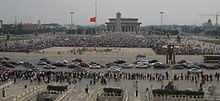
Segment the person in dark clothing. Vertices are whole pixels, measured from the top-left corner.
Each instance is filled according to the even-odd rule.
[[[3,88],[2,91],[2,97],[5,97],[5,88]]]
[[[88,86],[88,84],[85,89],[85,91],[88,95],[88,89],[89,91]]]

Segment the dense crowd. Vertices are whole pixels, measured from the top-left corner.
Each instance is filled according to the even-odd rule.
[[[122,47],[141,48],[151,48],[158,54],[165,54],[167,49],[162,46],[168,45],[167,44],[166,40],[170,40],[168,39],[164,39],[164,36],[158,36],[142,37],[134,35],[124,33],[122,34],[109,34],[105,35],[97,36],[73,35],[62,34],[58,35],[47,35],[32,39],[26,40],[15,41],[1,42],[0,45],[0,52],[31,52],[41,50],[46,48],[55,47]],[[199,42],[199,41],[195,39],[191,39],[188,37],[181,39],[182,42],[177,46],[179,46],[176,50],[176,54],[187,55],[195,55],[200,54],[198,55],[211,54],[216,54],[220,53],[219,51],[219,47],[205,43]]]
[[[102,72],[95,72],[79,71],[81,72],[71,71],[66,72],[64,71],[56,71],[58,72],[52,71],[14,71],[6,70],[8,71],[1,70],[0,73],[0,84],[2,84],[6,82],[11,80],[15,83],[19,80],[25,80],[31,83],[36,82],[39,84],[43,83],[58,82],[66,82],[70,84],[72,83],[72,80],[77,80],[75,81],[79,82],[83,79],[85,79],[89,80],[88,84],[92,85],[99,84],[106,84],[110,81],[112,80],[115,82],[120,82],[121,79],[128,80],[141,80],[156,81],[161,82],[164,80],[169,80],[171,79],[175,81],[178,80],[186,80],[196,84],[200,84],[200,90],[202,89],[202,85],[206,82],[219,81],[220,75],[220,74],[216,72],[215,74],[206,74],[202,73],[198,74],[182,73],[181,73],[170,75],[168,71],[163,73],[130,73],[122,72],[118,73]]]

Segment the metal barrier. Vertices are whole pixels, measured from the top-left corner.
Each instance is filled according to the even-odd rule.
[[[0,89],[1,89],[11,86],[13,83],[13,81],[9,81],[5,83],[4,82],[1,86],[0,84]]]
[[[87,101],[96,101],[97,95],[101,94],[103,90],[101,90],[105,87],[103,86],[99,88],[95,88],[97,89],[93,91],[86,100]]]
[[[33,95],[47,88],[45,87],[47,86],[36,86],[36,87],[29,89],[19,94],[14,98],[13,97],[13,101],[23,101],[28,99],[28,97],[33,97]]]
[[[28,99],[34,98],[32,97],[42,91],[47,89],[47,85],[42,85],[40,86],[36,86],[30,89],[26,90],[23,92],[19,94],[14,98],[13,97],[13,101],[26,101]]]
[[[70,86],[72,87],[68,87],[68,90],[64,92],[60,92],[62,93],[53,101],[66,101],[67,97],[67,96],[74,88],[74,86]]]
[[[123,89],[124,91],[123,97],[123,101],[128,101],[128,91],[125,89]]]

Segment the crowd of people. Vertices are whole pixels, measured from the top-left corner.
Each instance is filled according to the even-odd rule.
[[[66,82],[70,84],[74,82],[71,81],[75,80],[79,83],[82,79],[86,79],[88,80],[88,84],[92,85],[101,84],[107,85],[109,81],[116,82],[120,82],[121,79],[126,80],[131,80],[135,81],[140,80],[147,80],[148,82],[155,81],[161,82],[165,80],[169,80],[171,79],[174,81],[181,80],[185,80],[193,82],[191,83],[199,84],[200,82],[200,89],[204,83],[205,85],[205,82],[211,82],[215,81],[219,82],[220,74],[216,72],[215,74],[206,74],[202,72],[203,73],[196,74],[184,73],[180,73],[170,74],[168,71],[163,73],[135,73],[119,72],[115,73],[109,72],[102,72],[82,71],[21,71],[1,70],[0,73],[0,84],[3,84],[8,81],[12,81],[15,83],[20,80],[25,80],[30,83],[36,82],[39,84],[43,83],[58,82]]]
[[[125,33],[118,34],[114,33],[113,34],[109,34],[97,36],[77,35],[64,34],[52,35],[47,35],[36,38],[25,40],[14,41],[0,42],[0,52],[31,52],[41,50],[46,48],[55,47],[121,47],[140,48],[151,48],[158,54],[164,54],[166,53],[166,49],[164,46],[168,44],[166,41],[172,39],[169,39],[163,36],[156,36],[142,37]],[[176,54],[185,55],[196,55],[215,54],[220,54],[219,49],[220,48],[215,45],[209,44],[204,42],[200,42],[199,40],[188,37],[185,37],[181,39],[181,43],[178,44],[178,48],[176,48]]]

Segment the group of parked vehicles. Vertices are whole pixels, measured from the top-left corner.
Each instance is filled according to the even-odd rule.
[[[36,69],[36,68],[34,64],[30,62],[26,62],[18,61],[10,60],[10,59],[6,57],[1,57],[0,55],[0,70],[15,69],[19,70],[30,69]]]
[[[35,66],[33,63],[29,62],[13,61],[6,57],[0,57],[0,69],[16,68],[17,69],[21,70],[25,68],[32,69],[38,69],[36,68],[40,66],[44,69],[55,69],[58,67],[65,67],[73,69],[87,69],[85,68],[91,69],[95,69],[108,68],[107,71],[110,72],[121,72],[123,68],[124,69],[129,69],[133,68],[142,69],[150,68],[159,69],[164,69],[168,68],[175,69],[188,69],[188,72],[191,73],[200,73],[202,72],[201,68],[212,69],[216,69],[220,68],[220,63],[208,65],[197,62],[189,62],[185,60],[182,60],[178,62],[174,65],[168,65],[158,61],[159,60],[138,60],[132,63],[128,63],[124,60],[120,59],[113,60],[113,61],[104,65],[101,64],[97,62],[83,62],[83,60],[81,59],[74,59],[70,61],[70,62],[64,59],[56,61],[51,61],[46,58],[42,58],[37,61]],[[141,54],[139,57],[143,57]]]

